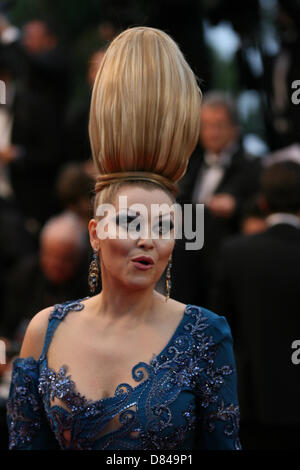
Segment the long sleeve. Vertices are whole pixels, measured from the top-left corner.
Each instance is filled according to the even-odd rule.
[[[224,317],[218,317],[212,323],[206,333],[209,338],[209,343],[207,347],[206,365],[203,370],[203,379],[199,392],[199,400],[200,428],[197,438],[198,444],[196,449],[215,450],[240,450],[241,447],[238,434],[239,430],[239,408],[237,392],[237,378],[235,361],[233,351],[233,341],[229,325]]]
[[[49,425],[40,396],[38,392],[38,379],[39,373],[38,362],[31,357],[27,358],[17,358],[13,364],[12,377],[9,396],[7,404],[7,420],[9,436],[9,450],[22,450],[59,449],[59,446]]]

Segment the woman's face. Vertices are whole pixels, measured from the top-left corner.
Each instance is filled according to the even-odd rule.
[[[171,256],[174,246],[174,213],[170,210],[173,202],[167,194],[161,189],[150,190],[128,185],[121,188],[118,192],[113,205],[115,212],[113,216],[108,218],[112,228],[116,229],[116,238],[103,238],[103,233],[108,230],[104,226],[100,229],[95,218],[91,220],[89,225],[91,244],[94,249],[98,249],[101,261],[101,276],[103,284],[111,280],[116,281],[131,289],[154,287],[162,275]],[[147,264],[145,270],[145,265],[140,262],[134,262],[133,259],[142,256],[148,257],[153,264]],[[159,212],[153,212],[154,205],[164,205],[159,217]],[[132,204],[143,204],[144,212],[137,208],[131,209]],[[127,197],[126,209],[120,199],[121,195]],[[134,231],[136,235],[136,240],[131,236]]]

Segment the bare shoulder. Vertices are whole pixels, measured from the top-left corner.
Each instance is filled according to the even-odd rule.
[[[174,299],[171,298],[170,297],[166,303],[165,298],[163,295],[159,294],[157,295],[161,309],[160,311],[165,314],[168,319],[168,317],[174,320],[178,319],[179,321],[183,316],[187,305]]]
[[[169,307],[171,312],[173,315],[177,315],[180,317],[182,317],[187,306],[187,305],[183,303],[170,298],[167,303],[171,302],[170,303]]]
[[[170,332],[174,332],[182,322],[185,312],[186,306],[185,304],[170,298],[166,303],[164,295],[161,298],[160,308],[157,311],[157,315],[155,316],[156,326],[157,324],[160,332],[164,337],[170,339]]]
[[[42,352],[49,320],[49,316],[53,309],[52,306],[44,309],[39,312],[33,317],[28,326],[25,335],[19,357],[26,358],[32,356],[36,360],[38,360]]]

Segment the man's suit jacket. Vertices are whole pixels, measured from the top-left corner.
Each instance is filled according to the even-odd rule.
[[[53,187],[59,167],[62,163],[62,156],[60,147],[61,141],[61,129],[56,118],[57,114],[55,109],[42,94],[34,93],[26,90],[16,94],[12,108],[13,122],[11,137],[12,144],[20,147],[20,156],[8,164],[11,182],[18,207],[26,217],[34,217],[42,223],[58,210],[54,202]]]
[[[255,158],[245,153],[241,146],[238,146],[232,155],[230,163],[225,169],[224,174],[217,187],[214,194],[225,193],[229,194],[235,197],[239,206],[258,189],[258,177],[260,169],[259,159]],[[187,202],[192,200],[193,193],[198,179],[200,179],[204,171],[207,167],[204,160],[204,150],[198,146],[190,158],[186,173],[179,183],[179,200]]]
[[[300,340],[300,229],[287,224],[279,224],[269,228],[266,232],[254,235],[236,237],[226,241],[221,248],[219,269],[216,279],[216,288],[212,305],[217,313],[226,316],[232,329],[238,367],[239,395],[241,409],[241,418],[246,422],[252,421],[266,425],[300,425],[300,365],[294,365],[291,358],[293,350],[291,346],[294,340]]]
[[[240,214],[245,201],[258,190],[260,166],[260,161],[246,156],[242,149],[238,148],[234,154],[217,188],[216,193],[224,192],[233,195],[237,202],[237,208],[231,220],[214,216],[205,208],[204,217],[204,247],[198,251],[184,251],[184,241],[178,239],[173,254],[172,285],[171,294],[178,300],[186,303],[192,300],[198,304],[209,307],[209,293],[211,288],[212,274],[218,261],[218,247],[224,239],[239,231]],[[179,184],[180,191],[177,200],[180,204],[191,203],[194,190],[197,181],[205,167],[203,150],[198,147],[191,157],[186,173]],[[193,215],[195,208],[193,204]]]

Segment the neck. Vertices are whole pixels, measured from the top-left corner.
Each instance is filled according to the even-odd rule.
[[[131,288],[111,278],[107,279],[104,274],[102,281],[102,290],[98,296],[96,307],[96,314],[108,319],[129,321],[134,323],[145,321],[152,316],[158,305],[164,303],[164,296],[155,291],[153,285],[149,286],[146,288]]]

